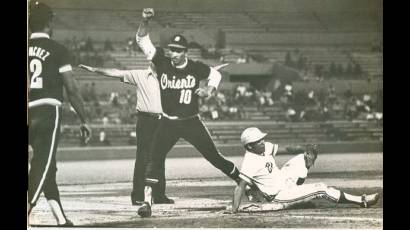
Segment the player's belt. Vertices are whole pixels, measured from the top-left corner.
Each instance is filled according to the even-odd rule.
[[[184,120],[188,120],[193,118],[197,118],[198,117],[199,119],[199,114],[196,114],[191,116],[185,117],[172,116],[170,115],[164,114],[164,117],[168,118],[170,120],[180,120],[178,121]]]
[[[163,116],[163,114],[159,113],[153,113],[147,112],[137,111],[137,115],[148,117],[154,118],[157,119],[161,119]]]
[[[61,106],[62,104],[59,100],[52,98],[44,98],[40,99],[32,101],[29,102],[29,108],[38,107],[36,106],[44,105]]]

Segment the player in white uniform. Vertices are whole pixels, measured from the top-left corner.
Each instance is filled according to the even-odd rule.
[[[289,147],[279,151],[279,145],[263,141],[267,134],[262,132],[257,128],[252,127],[244,130],[241,136],[241,141],[246,150],[242,165],[240,172],[240,183],[236,186],[234,194],[232,207],[228,207],[226,213],[234,213],[238,212],[242,196],[245,191],[247,186],[251,186],[253,190],[257,188],[268,202],[260,205],[253,205],[241,208],[241,210],[254,211],[277,210],[286,209],[298,204],[305,203],[318,198],[323,198],[332,202],[356,204],[366,208],[377,203],[380,194],[365,195],[359,196],[351,195],[333,188],[329,187],[323,183],[303,184],[307,176],[309,168],[313,165],[317,157],[318,152],[317,145],[307,145],[306,150],[301,154],[297,155],[291,159],[280,169],[278,167],[275,162],[275,155],[279,152],[294,152],[300,148],[293,149]]]

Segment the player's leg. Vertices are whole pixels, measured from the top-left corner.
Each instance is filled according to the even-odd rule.
[[[151,208],[153,200],[152,192],[152,188],[158,184],[161,173],[161,166],[165,160],[167,154],[174,145],[175,145],[179,138],[179,134],[173,125],[173,122],[165,119],[161,120],[158,128],[155,132],[153,140],[151,144],[150,151],[148,155],[148,162],[146,168],[145,177],[144,200],[144,204],[138,210],[138,214],[142,217],[147,217],[151,216]]]
[[[148,161],[147,156],[156,127],[158,123],[154,118],[143,116],[139,116],[136,127],[137,139],[137,143],[136,158],[134,167],[133,186],[131,196],[132,204],[140,204],[143,202],[144,198],[145,174],[146,164]]]
[[[59,117],[60,115],[58,107],[46,106],[41,106],[39,107],[30,109],[30,115],[33,119],[32,124],[34,130],[30,131],[36,136],[31,136],[32,140],[30,141],[33,149],[33,156],[30,163],[28,193],[28,201],[30,204],[29,214],[36,203],[44,187],[50,167],[52,164],[52,160],[56,152],[57,145],[56,141],[59,130]]]
[[[56,161],[55,157],[53,157],[47,177],[47,178],[44,185],[44,189],[43,191],[49,205],[53,214],[56,219],[58,225],[64,225],[68,224],[72,225],[71,221],[68,220],[65,214],[61,203],[59,191],[56,181],[56,171],[57,173]]]
[[[224,157],[222,155],[217,149],[214,143],[208,130],[203,123],[199,118],[187,120],[184,125],[190,128],[185,128],[181,136],[194,146],[204,157],[207,160],[214,166],[219,169],[225,174],[232,179],[238,183],[239,179],[239,171],[235,165]]]
[[[354,204],[367,207],[376,203],[379,196],[375,194],[374,197],[369,198],[369,196],[366,201],[366,196],[357,196],[345,193],[338,190],[334,188],[329,187],[323,183],[316,183],[312,184],[306,184],[298,186],[283,190],[278,193],[273,201],[274,202],[282,204],[284,208],[288,208],[298,204],[305,203],[310,201],[314,199],[322,198],[332,202],[339,203],[347,203]]]

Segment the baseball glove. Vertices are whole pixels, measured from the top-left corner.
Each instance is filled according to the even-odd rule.
[[[311,153],[315,155],[315,156],[319,153],[318,146],[317,144],[308,144],[306,147],[306,152],[310,154]]]

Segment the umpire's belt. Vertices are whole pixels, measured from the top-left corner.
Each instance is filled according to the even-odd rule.
[[[153,113],[147,112],[137,111],[137,115],[142,116],[148,117],[156,119],[158,119],[158,120],[162,118],[163,116],[163,114],[159,113]]]
[[[165,113],[164,112],[164,117],[168,118],[169,120],[173,120],[180,121],[187,120],[195,118],[199,118],[199,114],[196,114],[191,116],[185,117],[181,117],[168,115]]]

